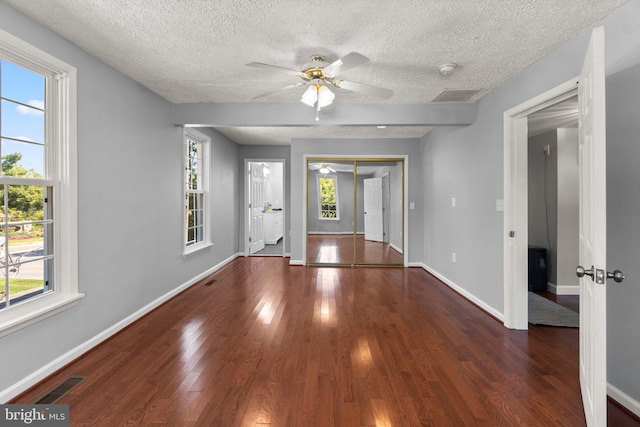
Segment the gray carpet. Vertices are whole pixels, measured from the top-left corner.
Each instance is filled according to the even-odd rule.
[[[547,299],[532,292],[529,292],[528,301],[529,312],[528,315],[530,324],[537,325],[541,325],[567,327],[579,327],[579,314],[554,302]]]

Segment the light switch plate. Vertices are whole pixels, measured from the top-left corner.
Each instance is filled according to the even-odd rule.
[[[502,199],[497,199],[496,202],[496,211],[500,212],[504,212],[504,200]]]

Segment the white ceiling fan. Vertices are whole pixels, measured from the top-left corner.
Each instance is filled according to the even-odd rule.
[[[337,171],[328,165],[330,164],[324,163],[310,163],[309,165],[309,169],[310,171],[317,170],[321,173],[324,174],[330,173],[334,173]]]
[[[253,62],[246,64],[248,66],[276,71],[300,77],[303,81],[255,96],[253,99],[265,97],[281,91],[303,86],[309,86],[302,96],[300,101],[310,106],[316,106],[318,113],[322,107],[332,104],[335,94],[328,88],[332,86],[337,88],[387,99],[394,95],[392,90],[337,78],[340,73],[369,62],[368,58],[356,52],[352,52],[331,63],[327,62],[322,55],[312,55],[309,61],[305,63],[297,70],[277,66],[258,62]],[[319,120],[318,115],[315,120]]]

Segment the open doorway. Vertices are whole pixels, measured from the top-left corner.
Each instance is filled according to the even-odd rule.
[[[554,88],[512,109],[505,112],[505,175],[504,202],[505,210],[504,225],[505,229],[504,246],[505,263],[504,268],[504,325],[509,328],[527,330],[529,317],[528,304],[529,300],[528,283],[529,210],[528,165],[529,139],[529,118],[540,112],[539,118],[544,115],[544,110],[576,97],[578,93],[578,79],[576,78]],[[537,121],[533,120],[531,125],[535,127]]]
[[[284,160],[245,160],[246,190],[246,200],[245,241],[246,254],[253,256],[284,256],[285,252],[284,226],[285,222]]]
[[[528,257],[529,323],[536,325],[577,327],[579,323],[579,280],[575,273],[575,268],[579,263],[579,237],[578,100],[576,96],[527,115],[528,127],[527,172],[528,182]]]

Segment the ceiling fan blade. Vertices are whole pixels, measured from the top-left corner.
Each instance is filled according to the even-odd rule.
[[[252,62],[245,64],[247,66],[267,69],[279,72],[297,76],[301,77],[305,75],[305,74],[297,70],[272,65],[258,62]]]
[[[308,83],[306,82],[303,82],[299,83],[290,85],[258,95],[253,97],[252,99],[256,99],[266,97],[279,92],[295,88],[301,86],[305,85]]]
[[[335,61],[323,69],[325,75],[333,77],[339,73],[366,63],[369,62],[369,58],[356,52],[352,52]]]
[[[333,82],[334,86],[351,91],[358,92],[382,98],[388,99],[393,95],[393,91],[388,89],[382,88],[361,83],[343,80]]]

